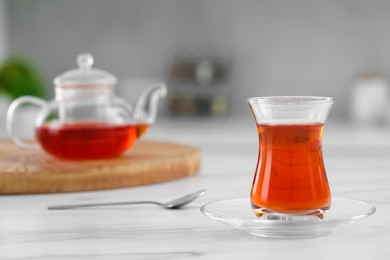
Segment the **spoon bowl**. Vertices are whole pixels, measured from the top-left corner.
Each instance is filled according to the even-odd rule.
[[[63,205],[49,206],[47,210],[62,210],[80,208],[96,207],[109,206],[131,205],[138,204],[154,204],[162,207],[166,209],[178,209],[190,203],[206,192],[206,189],[200,190],[175,199],[171,201],[164,203],[153,201],[134,201],[114,202],[100,203],[78,204]]]
[[[169,202],[164,203],[160,204],[165,208],[170,209],[177,209],[182,207],[190,203],[196,199],[200,196],[204,194],[207,191],[204,189],[199,191],[198,191],[173,200]]]

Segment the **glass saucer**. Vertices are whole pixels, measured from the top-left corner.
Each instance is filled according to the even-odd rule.
[[[253,211],[249,198],[240,198],[236,199],[225,200],[209,203],[201,207],[201,212],[212,219],[220,221],[235,228],[245,231],[250,234],[256,236],[272,238],[299,238],[314,237],[326,235],[344,225],[354,223],[367,217],[375,212],[375,207],[368,203],[356,200],[341,198],[332,198],[331,209],[325,215],[323,219],[313,216],[299,216],[295,215],[290,217],[278,218],[258,218]]]

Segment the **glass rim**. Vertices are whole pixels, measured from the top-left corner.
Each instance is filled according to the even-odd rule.
[[[264,96],[262,97],[251,97],[246,99],[246,100],[249,104],[250,102],[269,103],[290,104],[314,103],[333,103],[336,99],[331,97],[311,96]]]

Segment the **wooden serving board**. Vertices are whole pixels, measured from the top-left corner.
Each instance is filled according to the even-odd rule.
[[[180,144],[152,141],[139,141],[123,156],[115,159],[82,161],[65,161],[54,158],[44,153],[20,149],[9,140],[0,140],[0,194],[24,194],[70,192],[118,188],[163,182],[195,175],[200,167],[200,150],[194,147]]]

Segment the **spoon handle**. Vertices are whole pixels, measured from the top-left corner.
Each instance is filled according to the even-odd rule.
[[[93,207],[106,206],[118,206],[123,205],[142,204],[153,204],[162,206],[162,204],[158,202],[150,201],[134,201],[130,202],[118,202],[98,203],[80,204],[62,205],[50,206],[49,205],[48,210],[61,210],[79,208]]]

